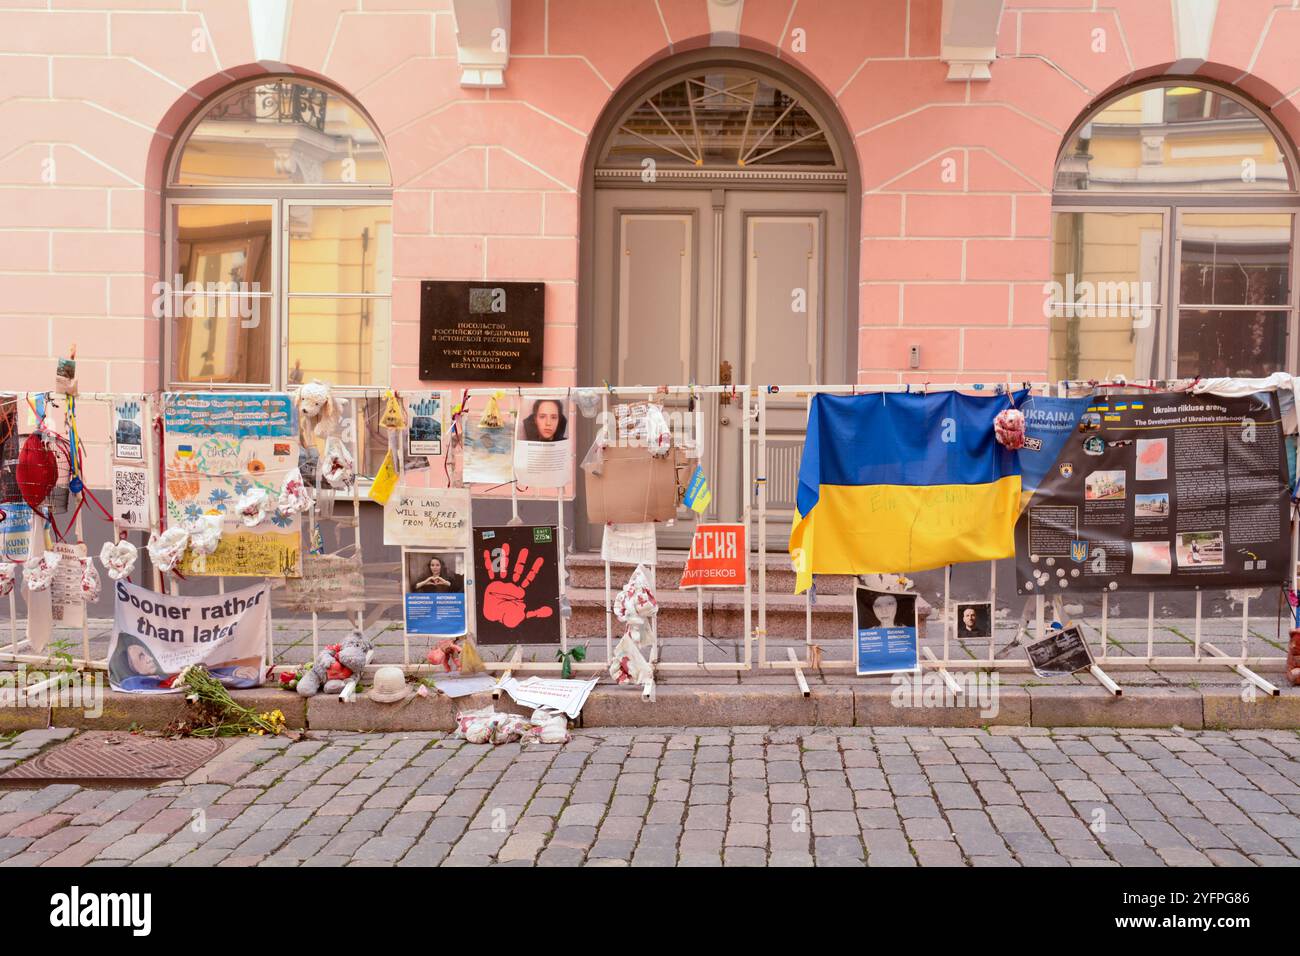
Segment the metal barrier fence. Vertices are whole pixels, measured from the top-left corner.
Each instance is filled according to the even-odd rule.
[[[735,518],[717,517],[745,525],[747,582],[741,598],[743,625],[733,641],[738,661],[706,661],[704,590],[696,588],[695,661],[661,661],[658,627],[653,628],[648,658],[656,673],[741,674],[757,670],[788,671],[803,694],[809,693],[804,670],[853,670],[854,660],[820,655],[818,641],[851,641],[851,633],[829,634],[817,630],[812,591],[804,595],[804,639],[786,642],[784,656],[772,656],[768,631],[768,574],[769,520],[788,511],[769,503],[769,413],[773,399],[802,401],[805,415],[814,395],[958,390],[979,395],[1011,390],[1011,381],[988,384],[785,386],[711,385],[605,386],[600,389],[602,421],[610,421],[611,403],[640,400],[688,400],[694,436],[704,436],[703,400],[734,401],[740,411],[741,497]],[[1229,649],[1203,635],[1203,591],[1197,589],[1187,654],[1156,653],[1157,592],[1147,594],[1145,621],[1146,641],[1140,652],[1112,653],[1112,597],[1103,590],[1095,617],[1072,614],[1055,597],[1052,609],[1055,619],[1083,624],[1097,635],[1090,643],[1093,653],[1092,677],[1114,696],[1123,690],[1108,672],[1130,668],[1229,668],[1266,694],[1278,694],[1278,688],[1251,669],[1282,667],[1285,655],[1250,652],[1251,596],[1242,595],[1239,646]],[[951,566],[944,569],[940,614],[941,639],[921,641],[922,669],[937,672],[955,695],[963,692],[952,671],[1021,671],[1031,669],[1023,652],[1007,658],[997,646],[997,625],[979,654],[957,639]],[[604,559],[604,659],[572,662],[573,672],[591,674],[608,669],[618,628],[613,611],[615,584],[612,562]],[[49,652],[35,652],[19,633],[15,595],[9,594],[10,640],[7,649],[0,644],[0,662],[51,664]],[[503,388],[456,389],[465,404],[501,395],[523,399],[571,398],[576,389],[551,387]],[[1012,644],[1028,633],[1043,636],[1047,623],[1047,601],[1041,593],[1025,603]],[[131,399],[143,403],[146,422],[153,423],[158,406],[158,394],[84,393],[76,398],[78,407]],[[492,672],[560,672],[559,661],[526,661],[519,646],[505,660],[484,662]],[[554,491],[562,595],[566,579],[566,494],[563,488]],[[82,621],[80,655],[71,655],[74,667],[106,669],[106,661],[92,657],[88,624]],[[360,482],[354,482],[351,495],[355,553],[362,554]],[[410,636],[402,629],[402,665],[411,673],[430,673],[432,665],[412,661]],[[144,438],[144,465],[156,482],[158,452],[151,435]],[[1024,383],[1033,395],[1065,394],[1070,384]],[[997,614],[997,562],[989,562],[987,599]],[[1293,512],[1290,587],[1294,593],[1298,535]],[[320,649],[318,614],[310,615],[313,659]],[[150,523],[158,527],[158,494],[150,482]],[[475,588],[466,586],[466,618],[473,628]],[[510,487],[512,517],[518,519],[521,496],[517,482]],[[786,429],[780,467],[788,472],[791,440]],[[561,615],[560,651],[571,649],[566,619]],[[275,661],[274,637],[268,634],[267,663]],[[79,512],[74,526],[77,538],[82,540],[84,516]],[[153,571],[154,589],[163,588],[162,575]],[[430,466],[424,477],[431,482],[439,470]],[[168,588],[178,594],[177,579],[171,576]],[[309,535],[317,519],[313,512],[306,527]],[[356,624],[363,627],[364,613],[358,610]],[[548,500],[533,493],[531,501]],[[343,695],[350,698],[356,682]]]

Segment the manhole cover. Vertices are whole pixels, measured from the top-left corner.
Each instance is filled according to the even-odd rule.
[[[186,777],[225,749],[223,740],[187,738],[174,739],[134,735],[128,732],[93,731],[82,733],[45,751],[0,775],[1,783],[32,783],[54,781],[98,782],[172,780]]]

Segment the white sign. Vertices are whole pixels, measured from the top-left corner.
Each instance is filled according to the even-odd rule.
[[[393,491],[384,506],[384,545],[429,548],[468,548],[471,521],[470,491],[465,488],[434,488],[400,487]]]
[[[112,491],[114,524],[120,528],[135,530],[149,530],[148,503],[148,473],[145,468],[129,466],[114,466]]]

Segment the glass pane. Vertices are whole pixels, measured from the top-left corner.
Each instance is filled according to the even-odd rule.
[[[1060,212],[1053,214],[1052,281],[1047,290],[1050,321],[1050,367],[1052,379],[1089,379],[1108,380],[1119,374],[1130,379],[1152,378],[1160,315],[1163,214],[1156,213],[1102,212]]]
[[[1180,304],[1244,305],[1286,305],[1288,301],[1292,227],[1290,215],[1250,213],[1188,213],[1181,219]]]
[[[1286,368],[1286,332],[1289,313],[1284,311],[1180,310],[1178,337],[1178,377],[1207,376],[1261,377]]]
[[[292,386],[317,378],[335,385],[382,385],[388,378],[390,346],[390,299],[347,297],[292,297],[289,303],[288,356],[288,384]]]
[[[379,138],[361,113],[337,93],[304,82],[281,79],[235,89],[210,105],[184,144],[174,181],[183,185],[249,184],[389,184],[391,178]]]
[[[317,293],[389,293],[391,289],[392,265],[392,211],[389,205],[338,206],[293,204],[288,207],[287,217],[289,232],[289,291]]]
[[[617,129],[605,147],[603,166],[639,166],[646,157],[672,167],[741,168],[754,165],[811,166],[835,166],[837,159],[819,122],[794,96],[764,78],[736,69],[696,74],[665,87],[638,106]]]
[[[1061,155],[1056,174],[1055,189],[1118,192],[1238,192],[1285,191],[1291,188],[1285,153],[1271,132],[1247,105],[1225,94],[1197,87],[1172,85],[1136,91],[1112,100],[1080,126]]]
[[[210,295],[194,295],[176,299],[178,306],[173,313],[173,351],[172,378],[175,382],[230,384],[270,384],[270,352],[273,300],[268,296]]]
[[[187,204],[174,206],[176,243],[174,261],[182,285],[198,282],[209,292],[229,292],[233,288],[254,293],[271,291],[271,255],[272,205]]]

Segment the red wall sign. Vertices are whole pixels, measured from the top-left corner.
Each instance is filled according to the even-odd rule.
[[[747,549],[745,524],[700,524],[696,528],[679,588],[702,587],[741,587],[747,584]]]

